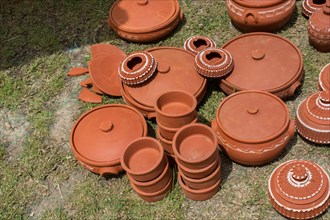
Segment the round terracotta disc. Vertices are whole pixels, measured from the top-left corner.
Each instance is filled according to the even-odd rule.
[[[153,56],[158,63],[157,69],[153,76],[149,80],[142,84],[135,87],[122,84],[124,92],[128,95],[135,101],[145,107],[153,108],[157,98],[162,94],[169,91],[178,90],[185,91],[195,96],[202,90],[205,89],[206,80],[195,71],[194,64],[194,55],[180,48],[168,47],[161,47],[148,50]]]
[[[89,63],[89,72],[92,79],[96,86],[103,92],[109,95],[116,96],[121,96],[121,85],[120,87],[121,82],[120,78],[118,74],[118,68],[120,63],[127,55],[120,49],[114,46],[113,45],[112,53],[107,53],[107,55],[103,54],[98,55],[95,59],[92,59]]]
[[[223,83],[233,91],[231,92],[245,90],[261,90],[276,93],[284,90],[288,90],[295,83],[300,80],[303,72],[303,61],[302,56],[299,50],[296,46],[286,39],[277,35],[266,33],[251,33],[239,36],[225,44],[223,48],[230,52],[236,65],[230,75],[221,82],[220,86],[221,88]]]
[[[275,209],[283,215],[289,218],[296,219],[310,219],[316,217],[326,210],[330,202],[330,196],[329,177],[322,167],[310,161],[298,160],[291,160],[280,165],[274,170],[269,179],[268,187],[270,200]]]
[[[136,139],[147,135],[147,127],[146,122],[142,115],[136,110],[130,106],[118,104],[111,104],[97,107],[87,112],[80,117],[74,126],[71,133],[71,146],[80,157],[78,158],[85,161],[82,161],[92,165],[96,165],[111,163],[114,161],[119,161],[126,146],[132,141]]]
[[[219,124],[219,128],[228,136],[235,140],[246,143],[256,143],[275,138],[279,134],[283,133],[284,129],[287,129],[289,122],[289,112],[287,107],[283,101],[277,97],[267,92],[250,90],[252,91],[245,91],[232,94],[222,101],[217,110],[217,120]]]
[[[326,65],[321,71],[319,77],[319,82],[320,90],[330,90],[330,63]]]

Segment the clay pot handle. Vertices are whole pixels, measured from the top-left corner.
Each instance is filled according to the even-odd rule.
[[[140,6],[144,6],[148,4],[148,0],[140,0],[136,3]]]
[[[182,10],[180,10],[179,19],[181,22],[184,18],[184,14]]]
[[[116,175],[121,171],[120,168],[116,167],[104,167],[99,169],[99,173],[102,177],[103,176],[110,174]]]
[[[294,135],[295,133],[295,124],[293,120],[290,120],[289,128],[288,131],[291,139]]]
[[[253,17],[255,23],[258,24],[259,20],[258,15],[254,10],[248,10],[244,12],[244,16],[243,14],[245,24],[248,24],[248,17],[251,16]]]
[[[302,84],[298,81],[297,81],[291,85],[288,91],[288,96],[292,96],[295,92],[295,90]]]

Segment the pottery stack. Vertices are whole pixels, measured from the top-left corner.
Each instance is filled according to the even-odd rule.
[[[175,159],[178,167],[178,181],[185,195],[192,200],[206,200],[214,196],[218,192],[221,180],[221,164],[218,147],[218,143],[216,135],[210,127],[199,123],[194,123],[182,127],[175,135],[173,142],[173,147]]]
[[[173,176],[172,171],[169,165],[168,160],[161,145],[157,139],[147,137],[137,139],[129,144],[122,155],[121,160],[121,165],[126,172],[129,179],[132,187],[143,200],[150,202],[155,202],[161,200],[169,193],[172,188]]]

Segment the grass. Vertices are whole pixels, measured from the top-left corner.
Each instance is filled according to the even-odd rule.
[[[202,0],[204,1],[181,0],[180,4],[185,14],[185,19],[176,30],[163,40],[147,44],[137,44],[126,42],[115,35],[107,26],[106,21],[108,10],[114,1],[95,0],[87,1],[34,1],[26,0],[13,2],[5,1],[0,6],[0,176],[0,219],[24,219],[28,218],[47,219],[148,219],[152,218],[163,219],[276,219],[282,218],[271,206],[267,197],[267,180],[272,170],[282,162],[295,158],[312,160],[330,171],[330,151],[328,146],[318,146],[307,142],[297,135],[291,141],[285,152],[274,162],[262,167],[244,167],[232,162],[221,153],[223,165],[223,184],[216,196],[206,202],[195,202],[185,198],[177,182],[169,196],[162,201],[152,204],[141,201],[131,188],[125,175],[106,179],[93,174],[82,168],[75,159],[69,148],[69,136],[71,127],[80,114],[96,105],[78,102],[76,97],[80,89],[78,85],[83,78],[74,79],[66,77],[66,73],[71,67],[85,65],[90,58],[88,47],[94,43],[109,43],[119,46],[127,53],[157,46],[171,46],[182,47],[184,40],[193,35],[201,34],[213,38],[219,46],[241,33],[231,25],[223,1]],[[301,14],[301,2],[297,2],[298,9],[288,25],[277,33],[289,39],[300,48],[304,58],[305,78],[303,86],[295,97],[286,101],[293,119],[298,103],[316,90],[319,71],[330,61],[330,55],[318,52],[309,45],[307,35],[307,21]],[[218,105],[225,96],[219,89],[216,81],[210,81],[206,95],[198,109],[200,121],[207,124],[213,119]],[[104,97],[104,103],[123,103],[123,99]],[[150,130],[155,127],[154,122],[148,121]],[[329,211],[319,219],[329,219]],[[20,121],[25,121],[22,127]]]

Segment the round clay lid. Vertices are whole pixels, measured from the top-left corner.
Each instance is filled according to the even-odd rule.
[[[319,84],[321,89],[324,90],[330,90],[330,63],[326,65],[321,71],[319,77]]]
[[[122,84],[123,88],[128,95],[137,102],[145,107],[153,108],[157,98],[163,93],[174,90],[180,90],[185,91],[195,96],[204,88],[206,81],[202,76],[197,73],[194,67],[194,55],[184,49],[172,47],[160,47],[147,50],[149,51],[158,63],[157,69],[151,78],[138,86],[130,86]]]
[[[288,108],[282,100],[271,93],[260,91],[249,90],[236,93],[233,94],[224,99],[220,104],[217,110],[216,117],[219,127],[226,135],[239,142],[248,143],[258,143],[272,140],[283,133],[288,127],[290,118]]]
[[[268,33],[252,33],[239,36],[230,41],[222,47],[230,52],[235,62],[235,66],[232,72],[224,81],[232,87],[241,90],[261,90],[271,92],[281,91],[290,87],[293,83],[297,81],[303,70],[303,59],[299,50],[296,46],[286,39],[277,35]]]
[[[157,1],[153,0],[122,0],[115,2],[110,10],[109,19],[110,25],[118,29],[126,32],[135,33],[146,33],[150,32],[164,28],[178,17],[180,13],[180,9],[178,1],[176,0]]]
[[[329,198],[330,193],[329,182],[329,177],[322,167],[312,162],[303,160],[291,160],[280,165],[274,170],[269,179],[268,187],[270,200],[275,209],[288,218],[299,219],[309,219],[317,216],[327,209],[330,203]]]
[[[240,5],[247,7],[256,8],[260,8],[271,7],[282,3],[286,1],[287,0],[269,0],[265,1],[261,0],[232,0],[235,2]]]
[[[118,104],[111,104],[97,107],[85,113],[78,119],[71,132],[71,147],[74,148],[74,152],[78,154],[79,159],[86,163],[97,166],[120,162],[120,158],[128,143],[136,139],[147,135],[147,125],[143,116],[136,110],[130,106]]]

